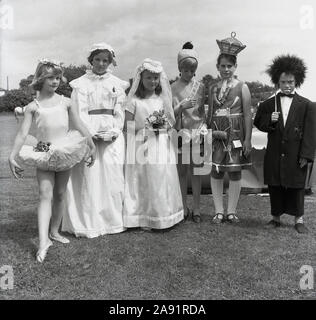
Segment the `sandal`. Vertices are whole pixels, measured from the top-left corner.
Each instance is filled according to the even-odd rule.
[[[195,209],[195,211],[193,208],[192,213],[192,218],[193,222],[198,223],[202,222],[201,221],[200,211],[199,209]]]
[[[230,213],[232,214],[227,214],[227,216],[226,221],[232,223],[239,223],[240,221],[240,220],[237,216],[236,214]]]
[[[197,215],[193,215],[192,218],[193,222],[198,223],[199,223],[201,222],[201,218],[199,214],[195,214]]]
[[[41,263],[43,263],[43,261],[44,261],[47,254],[47,252],[50,246],[52,246],[53,243],[49,240],[48,244],[41,250],[38,251],[36,255],[36,260]]]
[[[224,214],[222,213],[218,213],[213,217],[212,222],[212,223],[216,224],[220,224],[220,223],[224,222]]]

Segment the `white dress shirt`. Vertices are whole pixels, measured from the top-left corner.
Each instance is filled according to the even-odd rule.
[[[284,96],[285,97],[280,97],[281,106],[284,123],[284,127],[286,124],[286,123],[289,112],[292,102],[293,98]],[[290,94],[294,94],[296,92],[294,91]]]

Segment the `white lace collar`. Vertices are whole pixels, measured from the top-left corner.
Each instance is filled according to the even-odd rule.
[[[90,79],[95,80],[100,80],[109,78],[112,73],[113,72],[109,69],[107,69],[106,73],[102,74],[103,75],[98,75],[92,72],[92,70],[88,70],[87,69],[86,74]]]

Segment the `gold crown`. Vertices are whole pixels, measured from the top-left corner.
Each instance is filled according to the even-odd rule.
[[[243,45],[240,41],[235,38],[237,33],[233,32],[231,33],[231,37],[220,41],[221,40],[216,40],[218,45],[220,49],[220,53],[222,53],[237,56],[237,54],[247,47],[245,46],[247,45]]]

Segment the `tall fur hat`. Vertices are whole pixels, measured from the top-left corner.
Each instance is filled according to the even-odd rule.
[[[300,87],[303,83],[305,79],[307,68],[304,61],[296,56],[287,54],[288,55],[281,55],[274,58],[271,64],[267,68],[266,72],[270,77],[273,84],[278,85],[280,77],[282,73],[290,74],[294,75],[295,79],[295,86]]]

